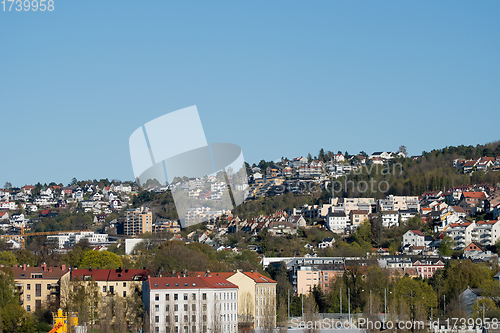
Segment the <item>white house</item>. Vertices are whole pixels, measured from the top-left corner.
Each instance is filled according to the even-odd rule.
[[[151,332],[163,333],[170,332],[221,332],[236,333],[238,329],[238,286],[220,277],[148,277],[148,281],[143,281],[142,294],[145,309],[151,319]]]
[[[347,226],[348,221],[348,217],[345,212],[341,211],[337,211],[339,212],[332,212],[327,215],[327,224],[329,229],[334,232],[344,232]]]
[[[382,219],[382,224],[383,226],[388,228],[396,226],[399,226],[399,215],[397,211],[383,211],[382,213],[381,211]]]
[[[16,206],[15,202],[9,201],[5,201],[7,202],[0,202],[0,209],[13,210],[15,210],[17,208],[17,204]]]
[[[402,246],[403,248],[405,245],[416,246],[425,246],[425,236],[421,231],[415,230],[409,230],[403,235]]]

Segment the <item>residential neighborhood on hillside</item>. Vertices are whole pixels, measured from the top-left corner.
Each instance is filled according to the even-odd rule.
[[[339,152],[315,158],[301,157],[247,167],[249,196],[243,205],[233,210],[217,210],[209,207],[186,209],[186,219],[203,222],[182,229],[171,194],[181,183],[141,188],[132,182],[86,181],[73,180],[71,184],[25,185],[19,188],[8,185],[0,190],[0,252],[1,274],[12,274],[12,294],[28,315],[61,308],[68,313],[77,313],[81,325],[74,325],[77,332],[84,332],[95,325],[105,332],[107,327],[137,332],[142,329],[152,332],[242,332],[289,326],[291,318],[305,318],[310,313],[333,318],[340,312],[371,313],[372,297],[380,297],[388,291],[403,296],[403,284],[426,285],[433,294],[449,270],[483,270],[483,279],[499,284],[500,216],[500,183],[488,181],[496,178],[478,178],[485,181],[402,194],[391,189],[371,195],[367,193],[339,192],[329,190],[337,179],[353,182],[378,177],[374,170],[398,177],[404,162],[416,163],[425,157],[407,157],[401,152],[378,152],[348,156]],[[194,178],[188,180],[189,196],[210,202],[220,200],[219,194],[228,186],[213,179],[207,181]],[[463,170],[471,180],[479,174],[496,175],[498,159],[478,158],[471,170],[465,170],[470,161],[450,160],[451,169],[461,176]],[[479,292],[461,283],[447,291],[446,297],[467,298],[467,304],[452,311],[462,311],[472,316],[479,301]],[[444,319],[444,301],[435,299],[428,309]],[[391,312],[403,311],[402,305],[386,304]],[[352,286],[359,274],[362,286],[370,293]],[[489,306],[492,315],[500,314],[500,307]],[[341,294],[345,302],[340,309],[337,304]],[[387,285],[382,291],[375,283]],[[117,316],[127,316],[121,323]]]

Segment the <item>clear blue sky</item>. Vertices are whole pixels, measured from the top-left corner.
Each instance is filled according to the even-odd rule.
[[[499,1],[238,1],[84,1],[56,0],[54,12],[0,12],[0,102],[1,122],[0,187],[8,180],[17,186],[39,182],[69,183],[74,176],[80,179],[103,178],[129,180],[133,178],[127,140],[135,129],[158,116],[192,105],[197,105],[208,141],[240,144],[248,163],[317,153],[319,149],[355,153],[361,151],[395,150],[404,143],[411,155],[451,145],[482,144],[500,139],[498,127],[500,116],[500,5]]]

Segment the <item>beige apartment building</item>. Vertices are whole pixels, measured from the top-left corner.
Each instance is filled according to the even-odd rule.
[[[317,285],[319,285],[323,292],[328,292],[331,286],[337,277],[343,276],[345,270],[343,264],[333,264],[329,265],[301,266],[299,270],[296,271],[297,277],[297,294],[307,294]]]
[[[141,291],[142,289],[142,281],[146,280],[150,272],[149,270],[137,269],[123,269],[76,269],[71,272],[71,280],[89,281],[93,281],[96,283],[101,296],[104,300],[115,295],[126,297],[133,294],[136,290]]]
[[[64,265],[61,267],[48,267],[45,263],[39,267],[17,266],[11,267],[14,275],[16,289],[19,294],[19,299],[22,305],[27,312],[33,312],[44,307],[53,302],[59,306],[63,306],[61,298],[61,286],[65,285],[69,282],[70,274],[69,268]]]
[[[144,233],[153,231],[153,221],[152,212],[149,208],[145,207],[141,207],[134,209],[130,209],[125,212],[124,230],[124,234],[129,236],[140,235]]]

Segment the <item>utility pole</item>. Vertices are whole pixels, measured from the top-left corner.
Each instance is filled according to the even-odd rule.
[[[384,288],[384,322],[386,321],[387,309],[387,301],[386,288]]]
[[[302,294],[302,316],[301,318],[303,319],[303,315],[304,313],[303,310],[304,312],[303,305],[303,298],[304,294]]]
[[[372,314],[372,290],[370,290],[370,314]]]
[[[290,317],[290,291],[288,288],[288,321]]]
[[[348,319],[349,323],[351,322],[350,313],[350,288],[348,288]]]
[[[446,300],[445,295],[443,295],[444,299],[444,318],[446,318]]]
[[[342,288],[340,288],[340,319],[342,319]]]

